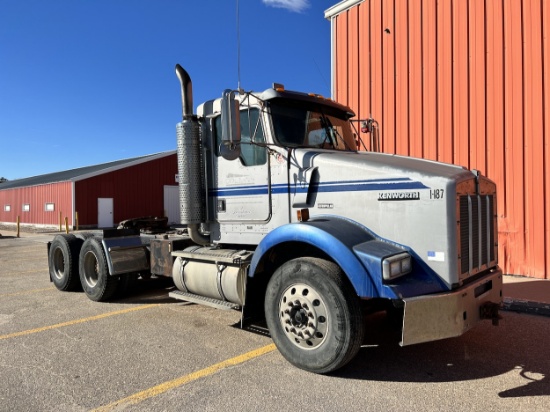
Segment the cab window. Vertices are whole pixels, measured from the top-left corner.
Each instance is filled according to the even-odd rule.
[[[240,143],[241,151],[240,159],[243,165],[249,166],[264,165],[267,161],[267,151],[265,145],[265,138],[260,117],[260,111],[257,109],[250,109],[240,111],[241,141]],[[219,148],[222,142],[221,121],[221,116],[218,116],[215,120],[216,148],[216,155],[220,157]]]

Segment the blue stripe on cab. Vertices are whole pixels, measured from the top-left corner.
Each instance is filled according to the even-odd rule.
[[[311,190],[324,193],[337,192],[372,191],[399,190],[422,189],[429,189],[421,182],[412,180],[408,178],[397,178],[393,179],[380,179],[347,181],[338,181],[318,183],[313,183]],[[213,197],[225,197],[240,196],[263,195],[268,194],[269,190],[267,185],[259,185],[257,186],[241,186],[209,189],[209,195]],[[299,193],[305,193],[309,190],[307,186],[303,187],[297,184],[290,187],[286,184],[271,185],[271,194],[278,194]]]

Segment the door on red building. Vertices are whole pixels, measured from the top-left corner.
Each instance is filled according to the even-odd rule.
[[[98,228],[111,228],[114,226],[113,215],[113,198],[98,198]]]

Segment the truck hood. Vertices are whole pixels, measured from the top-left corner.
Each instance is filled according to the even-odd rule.
[[[422,261],[441,277],[448,286],[458,283],[457,222],[459,218],[457,201],[460,187],[464,187],[463,182],[470,187],[475,187],[475,174],[463,167],[421,159],[370,152],[342,152],[319,150],[296,149],[291,155],[289,169],[290,203],[294,209],[308,209],[311,216],[330,215],[345,217],[361,224],[380,238],[392,241],[411,249],[418,262]]]
[[[336,180],[343,178],[365,179],[383,176],[390,178],[402,178],[406,177],[412,180],[421,180],[432,177],[440,179],[447,178],[456,182],[473,177],[472,173],[465,168],[460,166],[428,160],[381,153],[365,152],[341,152],[321,150],[301,149],[296,149],[293,154],[295,164],[302,170],[318,167],[325,175],[323,166],[327,167],[326,172],[332,171]],[[331,178],[328,176],[323,176],[323,181]],[[335,173],[338,169],[341,173]]]

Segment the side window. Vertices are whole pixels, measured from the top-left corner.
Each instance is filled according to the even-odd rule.
[[[253,166],[266,164],[267,158],[267,151],[265,147],[265,138],[260,117],[260,111],[257,109],[252,109],[248,110],[242,110],[240,113],[241,135],[241,152],[240,159],[244,166]],[[221,115],[215,119],[216,141],[216,155],[219,156],[219,149],[221,142]]]

